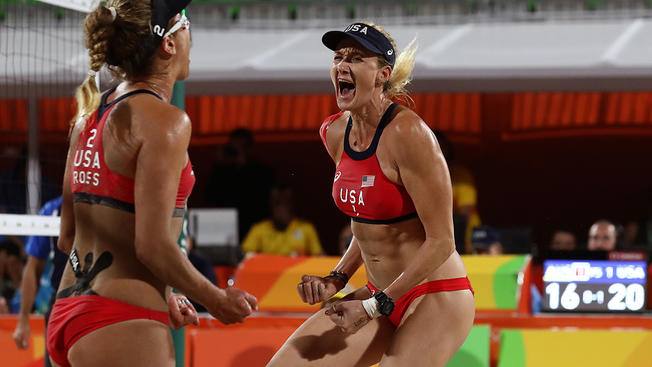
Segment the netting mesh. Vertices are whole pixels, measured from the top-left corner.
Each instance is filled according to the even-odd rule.
[[[72,117],[74,88],[83,79],[87,66],[87,57],[81,29],[84,13],[47,4],[30,1],[16,1],[0,0],[0,212],[13,213],[37,213],[42,203],[60,194],[61,180],[65,159],[68,120]]]
[[[33,95],[40,97],[58,97],[72,94],[72,86],[77,83],[83,75],[87,61],[82,35],[81,26],[85,14],[74,10],[61,8],[42,3],[8,1],[4,0],[0,4],[0,82],[3,86],[2,91],[3,97],[24,98]]]

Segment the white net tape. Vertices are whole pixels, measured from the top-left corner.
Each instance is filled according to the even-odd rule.
[[[4,214],[0,214],[0,235],[38,236],[59,236],[60,217],[56,216],[24,215]]]

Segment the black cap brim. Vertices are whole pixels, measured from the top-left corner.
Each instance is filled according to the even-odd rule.
[[[169,21],[189,5],[192,0],[151,0],[152,12],[152,19],[151,21],[152,31],[159,42],[166,31]]]
[[[322,43],[328,48],[334,51],[337,50],[337,47],[342,40],[349,38],[354,40],[361,44],[366,49],[379,55],[384,56],[384,52],[364,38],[354,33],[348,33],[341,31],[327,31],[322,37]]]

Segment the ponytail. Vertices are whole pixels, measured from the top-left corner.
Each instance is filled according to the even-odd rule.
[[[416,44],[416,38],[414,38],[405,48],[402,52],[398,53],[391,74],[390,79],[383,84],[383,92],[391,99],[395,99],[404,100],[409,103],[414,103],[408,92],[407,87],[411,80],[410,76],[414,68],[416,52],[418,48]],[[389,41],[396,51],[396,45],[393,39],[383,27],[372,22],[366,21],[364,23],[374,28],[383,34]],[[383,56],[378,57],[379,66],[391,66]]]
[[[76,90],[75,97],[77,105],[77,114],[71,122],[72,126],[80,119],[86,119],[98,108],[100,101],[100,95],[96,81],[100,70],[106,61],[107,57],[109,40],[114,33],[114,28],[113,23],[117,16],[116,9],[112,7],[110,9],[103,5],[99,6],[85,18],[83,26],[86,37],[86,46],[88,50],[89,60],[89,70],[88,75],[84,81]]]
[[[108,0],[105,6],[100,5],[92,12],[87,15],[83,24],[85,43],[89,57],[89,69],[88,76],[76,90],[77,114],[70,124],[74,125],[79,119],[86,119],[98,108],[100,101],[100,94],[97,83],[98,74],[104,64],[114,77],[121,79],[133,80],[139,77],[150,75],[156,48],[151,38],[150,21],[152,12],[150,1]]]
[[[414,38],[397,56],[390,78],[383,87],[384,93],[392,99],[406,99],[412,102],[412,100],[407,89],[408,84],[411,82],[411,75],[414,68],[416,52],[418,48],[416,44],[416,38]]]
[[[71,122],[72,126],[80,119],[86,119],[98,108],[100,101],[100,94],[96,82],[96,76],[97,70],[91,70],[89,74],[82,84],[77,87],[75,95],[75,98],[77,106],[77,114]]]

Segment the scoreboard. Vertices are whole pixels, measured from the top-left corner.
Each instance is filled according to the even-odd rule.
[[[544,288],[544,302],[543,311],[572,312],[640,312],[644,310],[646,297],[647,265],[645,261],[613,261],[591,260],[544,260],[544,267],[543,282]]]

